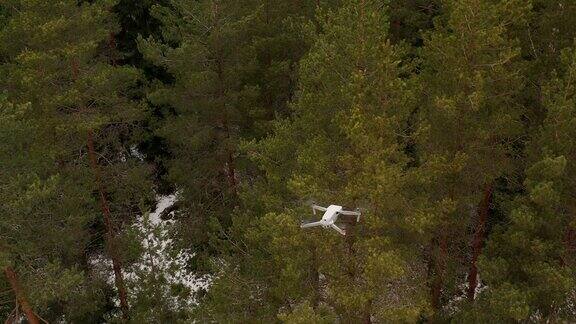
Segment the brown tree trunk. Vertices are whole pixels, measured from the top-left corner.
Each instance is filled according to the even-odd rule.
[[[468,288],[467,295],[468,299],[472,301],[475,297],[475,293],[478,283],[478,274],[477,261],[482,249],[484,241],[487,220],[489,215],[490,202],[492,197],[493,189],[493,184],[487,184],[485,188],[483,198],[478,208],[478,220],[472,243],[472,253],[470,267],[468,275]]]
[[[108,41],[109,55],[110,61],[112,66],[116,66],[117,61],[116,60],[116,51],[115,53],[116,46],[116,42],[114,33],[110,32]]]
[[[356,284],[358,277],[358,270],[357,261],[355,258],[356,251],[354,245],[356,241],[356,236],[357,232],[356,223],[352,222],[346,226],[346,234],[344,238],[346,243],[346,251],[347,255],[346,270],[348,278],[351,284]],[[358,309],[349,313],[350,319],[343,322],[371,324],[372,301],[370,300],[364,305],[363,309]]]
[[[567,229],[565,230],[564,235],[563,241],[565,249],[565,251],[561,259],[561,264],[564,266],[568,265],[574,262],[574,256],[576,256],[576,230],[569,224]]]
[[[237,185],[235,164],[234,153],[232,149],[228,149],[226,158],[225,167],[225,171],[228,181],[229,187],[234,195],[237,196]],[[217,61],[217,73],[220,85],[218,91],[220,99],[223,99],[225,95],[225,91],[223,87],[224,82],[222,62],[222,59],[219,54],[219,58]],[[231,134],[227,119],[226,112],[224,117],[223,117],[221,122],[224,133],[224,137],[227,141],[231,138]]]
[[[443,283],[445,267],[445,262],[447,251],[447,239],[445,235],[440,235],[438,245],[438,255],[433,259],[434,265],[434,278],[432,284],[431,291],[432,305],[433,309],[438,310],[441,308],[441,294]]]
[[[87,138],[88,154],[90,165],[95,177],[99,195],[100,206],[103,214],[105,229],[105,239],[106,249],[108,254],[112,260],[116,287],[119,293],[120,305],[122,316],[126,321],[129,317],[129,308],[127,298],[127,294],[124,282],[121,263],[117,255],[117,251],[113,244],[114,236],[114,232],[109,205],[105,193],[104,186],[101,179],[100,172],[96,157],[93,135],[93,130],[88,130]],[[77,80],[79,75],[79,66],[77,61],[74,61],[72,65],[72,71],[74,80]],[[82,101],[79,103],[80,107],[80,113],[87,113]]]
[[[93,134],[92,130],[88,130],[88,153],[91,167],[94,173],[96,179],[100,200],[100,205],[103,215],[106,234],[106,245],[107,251],[112,260],[115,279],[115,284],[119,292],[120,306],[123,318],[128,320],[129,316],[129,307],[127,299],[127,294],[122,272],[121,262],[118,257],[116,247],[113,243],[114,237],[114,232],[109,205],[105,193],[104,187],[100,175],[99,167],[97,162],[94,145]]]
[[[231,188],[233,193],[236,194],[237,192],[237,185],[236,174],[234,157],[232,152],[228,152],[228,160],[226,164],[227,168],[227,174],[230,187]]]
[[[364,316],[363,321],[364,324],[372,324],[371,311],[372,306],[372,302],[370,300],[366,305],[364,312]]]
[[[26,315],[27,319],[30,324],[39,324],[39,320],[38,318],[32,309],[19,283],[17,275],[14,270],[10,267],[5,267],[4,272],[9,283],[16,296],[17,301],[20,306]]]
[[[215,58],[216,64],[215,68],[218,81],[217,95],[216,100],[225,100],[226,92],[224,87],[226,83],[224,76],[224,62],[225,60],[223,50],[221,44],[218,44],[218,48],[216,50]],[[228,147],[226,154],[224,166],[224,171],[227,178],[229,188],[236,197],[237,195],[237,173],[235,167],[234,150],[229,148]],[[229,140],[232,134],[231,133],[228,120],[229,118],[228,113],[225,107],[223,107],[222,112],[223,114],[218,122],[219,126],[223,129],[225,140]],[[219,6],[218,2],[212,2],[212,11],[213,26],[216,30],[220,28],[219,15]],[[222,41],[220,38],[218,41]]]
[[[320,305],[321,299],[321,291],[320,274],[318,264],[318,258],[315,246],[310,246],[309,248],[312,255],[313,264],[311,276],[311,284],[313,288],[312,304],[315,309]]]
[[[107,243],[106,244],[113,263],[113,270],[115,278],[115,284],[119,292],[120,306],[122,313],[123,319],[127,320],[129,317],[129,305],[127,299],[127,294],[122,271],[122,264],[118,256],[117,247],[114,243],[114,238],[115,234],[113,225],[111,219],[110,209],[108,203],[105,193],[105,189],[101,179],[99,167],[97,161],[95,152],[93,134],[92,130],[89,130],[88,135],[88,147],[92,168],[96,178],[101,202],[101,208],[103,212],[107,235]],[[115,67],[117,63],[115,54],[116,46],[116,42],[114,33],[110,31],[108,41],[110,64]]]
[[[320,304],[321,297],[320,284],[320,274],[317,269],[315,266],[312,274],[311,277],[311,283],[313,291],[312,294],[312,306],[313,306],[315,310]]]

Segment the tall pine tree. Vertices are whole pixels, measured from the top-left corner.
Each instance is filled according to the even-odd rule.
[[[163,37],[168,44],[175,44],[174,48],[151,39],[140,41],[140,47],[146,57],[167,70],[174,78],[174,84],[160,87],[151,92],[150,99],[155,105],[168,105],[173,111],[173,116],[167,119],[158,133],[166,139],[173,157],[168,163],[169,177],[179,190],[180,204],[179,217],[185,225],[181,229],[180,237],[194,248],[200,267],[206,269],[205,260],[215,252],[210,246],[210,233],[214,233],[219,226],[227,227],[230,222],[230,210],[238,204],[237,190],[241,175],[238,170],[242,163],[238,156],[237,147],[240,136],[250,130],[249,125],[258,108],[256,101],[259,92],[256,87],[247,85],[244,79],[249,71],[254,69],[254,53],[248,49],[244,35],[249,18],[245,14],[246,9],[240,3],[216,0],[194,2],[174,0],[169,7],[154,7],[154,14],[163,24]]]
[[[488,289],[478,308],[470,313],[478,319],[509,320],[564,321],[573,319],[575,315],[573,306],[576,283],[574,279],[576,262],[575,258],[576,242],[573,201],[574,153],[573,135],[576,118],[573,78],[576,72],[576,56],[572,49],[563,51],[561,67],[543,87],[543,105],[546,110],[546,118],[528,147],[528,164],[525,181],[526,193],[517,199],[506,223],[500,226],[489,242],[486,256],[482,259],[481,268],[485,270]]]
[[[39,180],[30,189],[46,195],[45,202],[32,198],[26,203],[37,208],[18,207],[37,217],[47,214],[62,217],[73,224],[72,233],[60,236],[60,240],[55,240],[53,250],[66,251],[74,246],[75,257],[60,257],[49,270],[55,275],[60,264],[82,271],[90,271],[90,255],[100,252],[101,244],[105,245],[106,254],[111,258],[120,307],[124,318],[128,318],[127,293],[123,282],[122,265],[125,258],[120,247],[121,237],[117,235],[123,223],[130,222],[150,196],[150,185],[147,181],[147,167],[141,163],[132,149],[138,122],[143,117],[142,109],[131,99],[136,93],[141,74],[134,68],[114,66],[115,50],[109,39],[117,27],[111,11],[114,1],[100,1],[79,4],[75,1],[52,2],[15,0],[7,3],[10,19],[0,35],[2,56],[7,58],[1,68],[7,77],[2,80],[11,101],[17,103],[30,103],[29,122],[42,125],[41,141],[44,152],[40,159],[46,166],[38,176]],[[49,195],[57,195],[58,199],[48,199]]]
[[[278,123],[274,136],[256,144],[248,144],[245,149],[259,164],[266,176],[242,192],[246,210],[235,216],[231,249],[236,257],[228,260],[220,277],[214,284],[204,302],[203,317],[218,321],[240,318],[246,321],[261,319],[273,320],[278,316],[284,320],[327,321],[336,317],[345,322],[415,321],[426,308],[422,277],[424,265],[408,247],[423,229],[423,219],[409,205],[409,191],[415,180],[405,172],[409,161],[405,153],[408,135],[407,122],[415,103],[412,84],[407,78],[411,70],[410,64],[404,60],[405,49],[393,46],[387,38],[388,30],[387,8],[376,1],[350,0],[337,9],[321,15],[319,31],[312,48],[301,63],[299,88],[293,107],[293,118]],[[349,227],[346,238],[332,231],[299,229],[299,221],[312,212],[303,204],[311,199],[321,204],[336,203],[364,208],[365,213],[359,225]]]
[[[458,294],[463,279],[467,278],[467,297],[473,300],[477,284],[477,259],[480,254],[486,232],[491,197],[497,182],[511,177],[515,171],[517,157],[523,134],[523,126],[521,119],[523,108],[516,98],[523,85],[523,70],[518,41],[511,36],[510,29],[526,20],[530,7],[530,2],[505,0],[497,1],[466,0],[454,2],[445,2],[443,8],[444,14],[437,19],[435,30],[427,34],[423,50],[424,70],[421,79],[424,94],[417,143],[418,156],[422,164],[419,171],[423,182],[423,195],[429,199],[428,212],[434,214],[432,239],[426,255],[429,260],[429,281],[431,289],[431,304],[439,314],[445,305]]]

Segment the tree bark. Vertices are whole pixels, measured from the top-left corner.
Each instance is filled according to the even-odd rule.
[[[356,250],[354,246],[356,239],[357,232],[356,223],[352,221],[346,228],[346,234],[344,238],[346,243],[346,252],[347,256],[346,267],[346,273],[351,284],[356,284],[358,281],[358,268],[357,261],[355,258]],[[368,300],[362,309],[358,309],[349,313],[350,319],[344,321],[344,322],[372,324],[371,314],[372,312],[372,300]]]
[[[114,232],[109,205],[105,193],[104,187],[101,178],[99,168],[96,157],[92,130],[88,130],[88,153],[91,167],[94,173],[96,179],[100,200],[100,205],[104,218],[106,246],[108,253],[112,259],[114,276],[115,276],[115,284],[119,292],[120,306],[123,318],[127,320],[129,317],[129,307],[127,299],[127,294],[122,272],[121,262],[118,257],[116,248],[113,244],[114,236]]]
[[[310,246],[309,248],[312,256],[313,264],[311,276],[311,283],[313,290],[312,300],[312,304],[315,310],[320,305],[321,297],[321,293],[320,274],[318,264],[318,258],[315,246]]]
[[[215,58],[216,64],[215,68],[218,81],[217,95],[214,99],[218,101],[222,101],[226,98],[224,71],[224,63],[225,59],[222,46],[219,42],[215,51]],[[229,188],[232,192],[234,196],[237,196],[237,174],[235,165],[234,150],[227,147],[224,165],[224,172],[227,178]],[[229,124],[229,117],[225,106],[222,110],[223,115],[219,119],[219,126],[223,129],[225,140],[229,140],[232,136]],[[212,6],[212,12],[213,26],[216,30],[220,28],[219,23],[219,6],[217,2],[214,2]],[[222,41],[217,33],[218,42]]]
[[[367,302],[364,312],[364,316],[363,321],[364,324],[372,324],[371,310],[372,308],[372,301],[368,301],[370,302]]]
[[[574,263],[574,257],[576,254],[576,230],[573,229],[569,223],[568,228],[564,231],[564,235],[563,242],[565,247],[565,251],[561,259],[561,264],[564,266]]]
[[[38,318],[32,309],[20,285],[16,272],[10,267],[5,267],[4,272],[9,283],[16,296],[17,301],[20,306],[26,315],[27,319],[30,324],[39,324],[39,320]]]
[[[478,209],[478,220],[472,243],[472,253],[470,265],[470,269],[468,275],[468,287],[467,296],[470,301],[473,301],[475,297],[475,293],[478,283],[478,274],[477,261],[483,246],[486,228],[486,224],[489,214],[490,204],[493,191],[493,184],[487,184],[485,188],[483,198]]]
[[[112,66],[116,66],[117,61],[116,58],[115,51],[116,47],[116,43],[115,36],[113,32],[110,32],[108,41],[109,55],[110,61]]]
[[[434,259],[434,278],[432,284],[431,290],[432,304],[433,309],[438,310],[441,308],[441,294],[443,283],[445,267],[445,262],[447,251],[447,239],[445,235],[440,235],[438,245],[438,254]]]
[[[116,248],[113,246],[114,232],[110,210],[103,183],[101,179],[100,172],[95,151],[93,135],[93,131],[89,128],[87,136],[88,155],[91,169],[94,174],[98,190],[100,206],[103,215],[105,228],[105,243],[107,252],[112,260],[116,287],[118,290],[121,310],[123,319],[127,320],[129,317],[129,307],[127,299],[127,294],[123,278],[121,262],[118,257]],[[74,80],[78,80],[79,70],[78,62],[74,61],[72,65],[72,71]],[[84,105],[81,99],[80,106],[80,113],[86,113]]]
[[[228,152],[228,160],[226,164],[227,168],[227,172],[229,184],[232,191],[236,196],[237,192],[237,185],[236,174],[234,157],[232,152]]]

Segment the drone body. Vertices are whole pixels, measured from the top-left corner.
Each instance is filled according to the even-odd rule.
[[[331,205],[327,208],[312,204],[312,208],[313,212],[316,216],[316,211],[323,211],[324,213],[321,220],[315,222],[305,223],[301,225],[301,228],[305,228],[312,227],[321,226],[325,228],[331,228],[335,230],[342,235],[346,235],[346,231],[336,225],[336,223],[340,216],[355,216],[357,222],[359,221],[360,213],[359,211],[345,211],[342,206],[336,205]]]

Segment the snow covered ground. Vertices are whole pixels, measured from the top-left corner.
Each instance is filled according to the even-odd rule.
[[[160,218],[163,212],[177,201],[177,195],[158,196],[158,201],[155,211],[147,215],[140,216],[131,228],[140,241],[143,251],[139,260],[123,269],[124,277],[127,286],[131,303],[137,302],[139,295],[148,293],[144,289],[154,289],[154,294],[162,296],[163,300],[167,301],[175,310],[182,307],[190,307],[196,304],[195,293],[200,289],[207,289],[210,284],[210,278],[206,276],[197,276],[185,267],[194,255],[192,251],[179,250],[175,247],[168,233],[177,221],[173,219],[164,220]],[[91,259],[91,263],[97,268],[97,274],[103,277],[110,285],[114,287],[114,279],[111,260],[100,255]],[[177,291],[188,290],[186,294],[175,294],[173,287],[180,287]],[[115,299],[116,304],[120,302]]]

